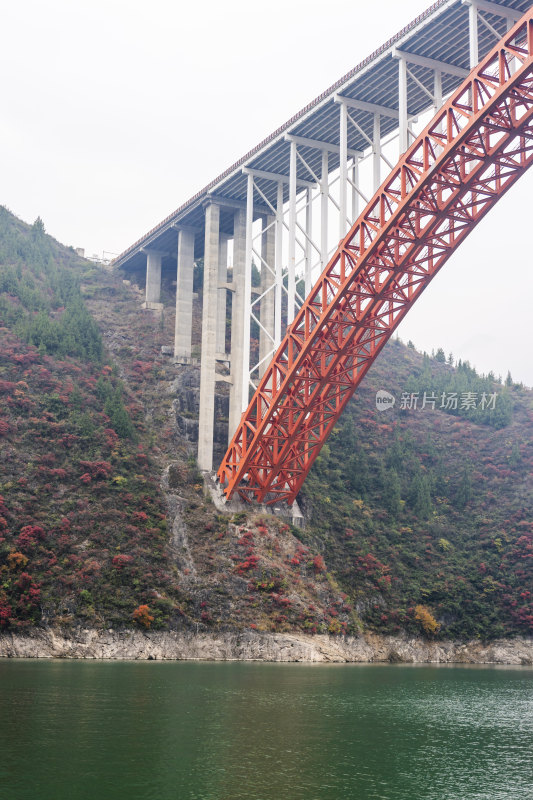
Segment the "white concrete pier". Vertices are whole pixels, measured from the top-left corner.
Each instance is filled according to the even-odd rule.
[[[174,355],[175,359],[184,363],[189,363],[191,359],[193,296],[194,260],[194,245],[195,235],[193,230],[182,228],[178,234],[177,272],[176,291],[176,309]]]
[[[217,335],[217,322],[220,238],[219,226],[220,222],[220,206],[209,201],[205,209],[205,237],[202,328],[201,364],[200,371],[200,399],[198,445],[198,467],[205,472],[213,469],[213,440],[215,389],[216,380],[215,375]]]

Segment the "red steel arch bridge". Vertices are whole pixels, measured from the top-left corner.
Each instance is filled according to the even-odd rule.
[[[115,264],[145,279],[147,308],[160,308],[161,274],[176,275],[176,310],[175,361],[191,367],[195,365],[191,344],[194,262],[204,257],[198,453],[199,467],[208,472],[212,469],[215,383],[230,383],[228,449],[217,474],[226,496],[272,504],[293,502],[313,462],[350,397],[401,320],[461,242],[533,162],[533,6],[529,1],[439,0],[423,14],[116,259]],[[230,327],[225,317],[228,291],[232,294]],[[258,332],[258,348],[250,347],[252,325]],[[260,280],[253,285],[253,267]]]

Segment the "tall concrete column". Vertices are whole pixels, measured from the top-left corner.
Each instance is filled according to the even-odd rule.
[[[379,188],[381,184],[381,118],[379,114],[375,113],[373,123],[373,142],[372,146],[373,160],[373,191],[376,192]],[[405,149],[407,149],[408,144],[407,123],[406,121],[405,128]],[[403,142],[403,136],[400,132],[400,141]]]
[[[405,58],[399,58],[398,63],[399,72],[398,85],[399,128],[399,156],[401,157],[407,149],[409,145],[408,126],[407,89],[407,66]],[[376,123],[376,114],[374,117],[374,132]]]
[[[261,293],[262,297],[260,303],[260,319],[261,325],[259,335],[259,360],[262,361],[274,348],[274,336],[275,292],[274,288],[275,280],[275,217],[271,215],[264,215],[262,224],[261,253],[262,258],[261,267]],[[259,372],[261,378],[265,372],[270,360],[267,360],[260,365]],[[268,264],[269,270],[263,261]]]
[[[161,281],[161,271],[162,255],[160,252],[148,250],[147,255],[146,282],[146,303],[160,303]]]
[[[306,232],[305,249],[305,275],[304,273],[305,298],[310,293],[312,286],[312,267],[313,257],[312,234],[313,230],[312,211],[312,189],[309,187],[306,192],[306,217],[305,228]]]
[[[296,244],[296,230],[297,212],[296,208],[297,196],[297,146],[295,141],[291,139],[290,146],[290,164],[289,187],[289,212],[288,251],[287,320],[288,325],[293,321],[295,314],[295,292]]]
[[[284,191],[282,183],[278,181],[277,192],[276,215],[275,238],[275,298],[274,327],[275,339],[274,346],[276,350],[281,341],[282,298],[283,290],[283,280],[282,276],[283,268],[283,226],[284,220],[283,216],[284,202]]]
[[[205,208],[205,232],[202,333],[200,381],[200,396],[198,450],[198,465],[201,470],[210,471],[213,466],[213,440],[216,350],[219,250],[219,229],[220,209],[218,205],[211,203]]]
[[[233,278],[234,290],[232,302],[231,349],[231,380],[228,433],[231,440],[239,424],[242,415],[243,395],[243,348],[245,301],[245,270],[246,248],[246,215],[244,209],[238,209],[234,215],[233,270]]]
[[[176,293],[176,310],[174,356],[176,360],[190,361],[191,354],[193,296],[194,247],[195,233],[187,229],[180,229],[178,235],[177,274]]]
[[[329,182],[328,152],[323,149],[322,154],[320,192],[321,224],[321,268],[324,269],[328,262],[329,247],[328,240]]]
[[[469,18],[469,54],[470,68],[471,70],[479,63],[478,22],[478,9],[475,3],[472,2],[468,4]]]
[[[348,169],[347,165],[348,157],[348,113],[346,103],[340,102],[340,116],[339,135],[340,139],[339,170],[339,238],[343,239],[346,234],[347,222],[347,205]]]
[[[218,279],[217,326],[217,343],[216,345],[217,353],[225,354],[226,350],[226,312],[227,288],[220,288],[227,283],[227,249],[228,235],[221,233],[219,237],[219,256]]]

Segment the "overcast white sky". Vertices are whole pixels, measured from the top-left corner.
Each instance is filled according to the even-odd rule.
[[[261,3],[240,0],[185,2],[173,0],[20,0],[2,4],[0,67],[3,78],[0,123],[0,202],[29,223],[40,214],[48,232],[66,244],[85,248],[88,254],[119,253],[225,169],[425,9],[430,0],[365,0],[271,0]],[[533,173],[525,176],[456,253],[404,322],[399,334],[427,351],[440,346],[484,370],[505,374],[508,368],[516,379],[533,385],[532,332],[533,260],[529,243]]]

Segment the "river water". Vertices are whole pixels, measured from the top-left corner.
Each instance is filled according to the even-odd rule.
[[[245,663],[14,661],[0,659],[0,798],[10,800],[299,800],[533,800],[533,669],[527,668],[407,666],[399,665],[288,665]]]

